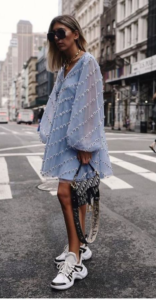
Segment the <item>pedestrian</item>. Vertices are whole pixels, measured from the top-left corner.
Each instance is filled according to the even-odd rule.
[[[130,130],[130,120],[128,115],[126,118],[126,129],[129,130]]]
[[[156,138],[155,141],[149,145],[149,148],[155,153],[156,153],[155,149],[156,143]]]
[[[40,110],[39,108],[38,119],[38,126],[37,131],[40,131],[40,125],[41,121],[44,111],[44,110],[42,107]]]
[[[51,94],[41,121],[40,134],[41,141],[46,144],[41,172],[42,176],[53,177],[57,177],[59,180],[58,191],[57,195],[60,202],[64,217],[67,231],[68,241],[68,245],[63,253],[55,259],[55,263],[60,265],[58,274],[51,283],[51,287],[55,289],[67,289],[73,285],[75,279],[82,279],[86,277],[88,273],[87,269],[82,262],[82,259],[88,259],[92,256],[92,252],[88,246],[80,243],[77,235],[73,216],[71,194],[71,184],[81,161],[82,165],[77,180],[82,180],[90,178],[95,175],[89,165],[89,161],[95,169],[100,173],[100,179],[113,174],[109,158],[103,125],[104,123],[103,98],[103,82],[99,66],[94,57],[88,52],[85,49],[86,42],[81,27],[75,18],[69,15],[62,15],[53,19],[50,25],[48,35],[48,66],[51,71],[59,70],[55,84]],[[81,224],[84,234],[85,232],[85,223],[86,205],[82,205],[79,209]]]

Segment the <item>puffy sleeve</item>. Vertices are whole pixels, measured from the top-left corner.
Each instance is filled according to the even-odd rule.
[[[75,149],[80,150],[91,152],[101,149],[103,145],[104,125],[104,114],[103,91],[103,82],[101,73],[100,68],[96,60],[91,56],[84,62],[79,80],[73,105],[72,110],[70,121],[67,132],[67,142],[69,146]]]
[[[46,144],[48,139],[52,122],[56,106],[56,93],[57,87],[59,80],[60,72],[58,72],[57,78],[55,84],[51,93],[48,100],[44,113],[41,120],[40,127],[39,136],[42,143]]]

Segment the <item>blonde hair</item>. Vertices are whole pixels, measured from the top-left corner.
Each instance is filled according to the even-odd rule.
[[[66,26],[72,30],[73,32],[77,30],[79,34],[79,38],[76,41],[77,45],[79,49],[86,52],[86,50],[85,48],[87,43],[85,39],[81,28],[78,22],[73,16],[67,15],[62,15],[55,17],[51,22],[49,28],[48,33],[52,31],[53,29],[54,24],[57,22],[62,24]],[[60,51],[59,52],[55,42],[49,42],[48,40],[47,45],[48,45],[47,60],[47,66],[49,71],[53,72],[61,68],[61,67],[64,63],[65,59],[64,53]]]

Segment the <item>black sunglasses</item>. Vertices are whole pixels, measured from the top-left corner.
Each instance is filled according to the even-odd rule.
[[[59,39],[64,39],[66,36],[66,31],[64,29],[60,28],[61,29],[51,31],[51,32],[47,34],[47,40],[48,38],[49,42],[53,42],[55,40],[55,36]]]

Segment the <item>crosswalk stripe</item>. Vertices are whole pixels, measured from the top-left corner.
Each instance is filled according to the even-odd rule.
[[[27,156],[27,159],[30,164],[37,174],[42,181],[45,181],[45,178],[41,175],[40,170],[41,170],[42,160],[40,156]]]
[[[152,162],[156,163],[156,157],[146,155],[138,153],[126,153],[126,155],[127,155],[139,158],[143,160],[151,161]]]
[[[43,156],[44,152],[36,152],[38,153],[32,152],[34,153],[31,152],[29,153],[8,153],[0,154],[0,157],[8,157],[23,156],[37,156],[35,155],[39,156],[39,155]]]
[[[11,199],[12,199],[12,195],[10,187],[10,185],[8,184],[2,185],[4,184],[1,185],[0,183],[0,200]]]
[[[46,180],[40,173],[42,162],[42,161],[41,157],[37,156],[27,156],[27,158],[30,164],[33,168],[39,177],[42,181],[43,182],[47,181]],[[57,195],[57,191],[52,191],[49,193],[53,196]]]
[[[9,183],[9,179],[8,170],[7,164],[5,158],[1,157],[0,160],[0,170],[1,168],[0,177],[0,200],[8,199],[12,199],[12,195]]]
[[[7,164],[5,158],[1,157],[0,158],[0,171],[1,169],[0,176],[0,182],[1,184],[5,183],[9,183],[9,179],[8,170]]]
[[[101,183],[102,182],[106,185],[112,190],[125,189],[129,189],[134,188],[126,182],[120,179],[115,176],[112,176],[108,178],[101,179]]]
[[[0,132],[0,135],[5,135],[7,133],[5,132]]]
[[[111,163],[112,163],[127,170],[139,175],[145,178],[154,182],[156,182],[156,173],[152,172],[149,171],[149,170],[136,165],[122,160],[112,156],[110,156]]]

